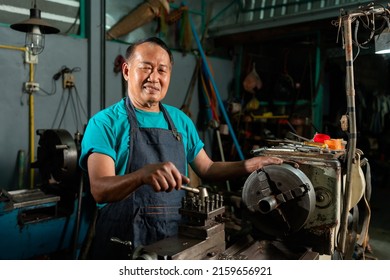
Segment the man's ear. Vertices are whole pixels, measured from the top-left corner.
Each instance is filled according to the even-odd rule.
[[[125,80],[128,80],[128,74],[129,68],[128,63],[124,62],[122,65],[122,73]]]

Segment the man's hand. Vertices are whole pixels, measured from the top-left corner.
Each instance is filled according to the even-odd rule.
[[[189,178],[181,174],[174,164],[171,162],[162,162],[164,163],[150,164],[145,166],[138,171],[142,172],[142,181],[143,183],[151,186],[156,192],[160,192],[164,191],[166,192],[170,192],[174,189],[179,190],[183,184],[187,184],[191,181]]]
[[[263,156],[258,156],[246,160],[245,163],[246,168],[250,173],[256,170],[260,169],[265,166],[270,165],[279,165],[283,163],[283,161],[282,159],[277,157]]]

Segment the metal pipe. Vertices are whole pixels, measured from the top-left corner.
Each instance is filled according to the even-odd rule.
[[[101,47],[100,50],[100,61],[101,65],[100,78],[100,91],[101,89],[100,96],[100,108],[103,109],[105,108],[106,104],[105,87],[106,83],[106,37],[105,39],[106,33],[105,27],[106,25],[106,2],[107,1],[103,0],[101,2],[101,13],[100,17],[101,21],[100,33],[101,31],[100,38]]]
[[[30,170],[30,189],[34,188],[34,184],[35,170],[34,168],[31,168],[31,164],[33,164],[35,160],[35,121],[34,98],[33,91],[29,92],[29,137],[30,151],[29,149],[30,156],[30,160],[29,164]],[[29,81],[30,83],[34,82],[34,65],[35,64],[31,63],[29,64],[30,68],[30,77]]]
[[[343,20],[345,49],[346,65],[346,86],[347,108],[349,124],[348,126],[349,134],[347,153],[347,167],[344,198],[343,209],[342,213],[339,236],[339,249],[344,255],[346,244],[348,223],[348,219],[351,202],[350,202],[352,194],[351,177],[352,164],[356,150],[356,140],[357,136],[356,129],[355,96],[354,81],[353,56],[352,35],[352,30],[351,26],[352,20],[351,14]]]
[[[14,50],[23,51],[23,52],[27,51],[27,48],[25,47],[9,46],[7,45],[0,45],[0,48]]]
[[[210,24],[215,20],[217,19],[227,10],[234,4],[235,4],[236,0],[231,1],[226,7],[225,7],[220,10],[214,17],[210,19],[209,24]]]
[[[278,207],[279,205],[275,197],[273,196],[269,196],[262,199],[258,202],[259,210],[262,214],[266,214],[272,211]]]
[[[29,92],[29,146],[30,162],[29,160],[30,175],[29,179],[30,183],[30,188],[34,188],[34,178],[35,172],[34,168],[31,168],[31,164],[35,161],[35,133],[34,110],[34,100],[33,91]],[[6,49],[15,50],[26,52],[28,49],[25,47],[18,47],[14,46],[0,45],[0,48]],[[29,63],[29,71],[30,69],[29,77],[29,81],[30,83],[34,82],[34,63]]]
[[[86,38],[86,28],[85,11],[86,7],[85,2],[87,0],[80,0],[79,6],[80,4],[79,11],[79,17],[80,21],[79,36],[82,38]]]

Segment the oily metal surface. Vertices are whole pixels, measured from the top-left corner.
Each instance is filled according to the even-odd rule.
[[[248,177],[244,185],[242,193],[242,200],[248,210],[247,216],[257,230],[273,236],[278,236],[283,237],[295,232],[302,228],[309,219],[315,208],[316,201],[314,188],[310,180],[302,171],[287,164],[280,165],[270,165],[254,172]]]

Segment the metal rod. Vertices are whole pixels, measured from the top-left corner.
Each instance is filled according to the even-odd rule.
[[[355,100],[354,78],[353,59],[352,32],[351,24],[352,22],[351,16],[347,16],[343,21],[345,45],[346,67],[346,86],[347,108],[349,119],[349,126],[348,124],[349,135],[347,151],[347,167],[345,187],[344,199],[339,236],[339,249],[344,255],[346,244],[349,212],[351,204],[352,189],[351,182],[352,165],[356,149],[356,139],[357,135],[356,130],[356,123]]]
[[[106,37],[105,39],[106,33],[105,27],[106,25],[106,2],[107,1],[103,0],[101,1],[100,16],[101,23],[100,32],[100,60],[101,66],[100,64],[101,69],[100,74],[100,109],[104,109],[106,105],[106,95],[105,91],[106,81]]]
[[[188,186],[183,185],[180,187],[184,190],[194,193],[196,193],[196,194],[200,192],[201,191],[197,188],[190,187]]]

